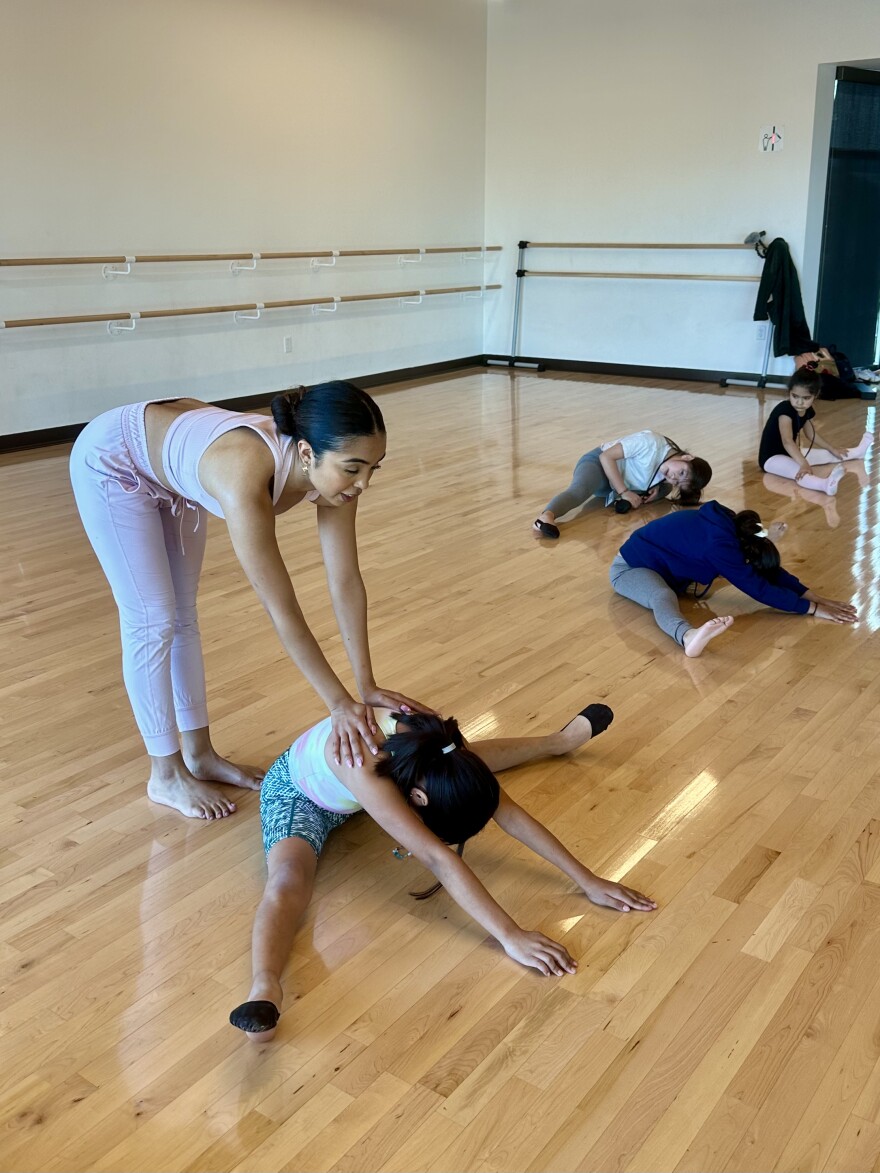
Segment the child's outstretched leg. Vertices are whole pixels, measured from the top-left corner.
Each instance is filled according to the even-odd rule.
[[[230,1023],[247,1033],[251,1041],[264,1042],[272,1039],[280,1015],[283,997],[281,977],[288,960],[295,936],[312,895],[317,865],[317,856],[311,845],[303,839],[295,837],[280,840],[273,845],[268,856],[268,879],[254,922],[252,942],[252,983],[248,1000],[230,1013]]]
[[[801,471],[801,466],[793,458],[782,455],[776,455],[769,458],[763,466],[765,472],[777,475],[797,482],[801,487],[826,493],[830,495],[836,494],[840,482],[846,471],[842,464],[837,463],[826,478],[812,474],[798,475]],[[828,463],[837,459],[826,452],[822,461],[809,461],[809,463]]]
[[[873,443],[873,435],[869,432],[865,432],[857,446],[844,450],[841,455],[844,461],[863,459],[866,455]]]
[[[469,743],[469,748],[484,760],[493,772],[498,772],[533,761],[572,752],[605,730],[612,723],[614,714],[608,706],[600,703],[594,703],[588,706],[557,732],[542,736],[487,740]]]

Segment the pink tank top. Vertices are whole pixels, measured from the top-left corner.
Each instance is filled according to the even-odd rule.
[[[279,433],[273,420],[257,414],[237,412],[212,406],[182,412],[172,422],[163,441],[162,463],[168,483],[181,496],[202,506],[217,517],[224,518],[220,503],[206,492],[197,477],[200,460],[211,443],[234,428],[245,427],[252,429],[265,441],[274,457],[273,504],[276,504],[284,488],[296,451],[293,438]]]

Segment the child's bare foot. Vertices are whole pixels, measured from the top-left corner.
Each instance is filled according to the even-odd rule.
[[[170,807],[189,817],[211,820],[228,816],[236,810],[236,804],[228,800],[218,787],[209,785],[195,778],[186,770],[176,771],[172,774],[158,772],[154,770],[148,782],[147,793],[150,800]]]
[[[785,521],[779,520],[775,520],[768,525],[767,534],[769,540],[775,543],[781,539],[787,531],[788,525]]]
[[[238,765],[221,757],[215,751],[202,752],[197,755],[189,753],[184,748],[183,755],[187,767],[194,778],[206,782],[220,782],[252,790],[258,790],[265,774],[264,770],[248,765]]]
[[[231,1012],[229,1020],[231,1024],[244,1031],[252,1042],[268,1042],[273,1038],[281,1010],[283,999],[283,990],[277,979],[268,977],[255,979],[251,988],[249,999]]]
[[[556,736],[560,743],[559,753],[571,752],[601,733],[610,725],[614,718],[613,712],[606,704],[594,703],[589,705],[574,718]]]
[[[685,655],[691,658],[695,658],[701,655],[707,644],[713,639],[720,635],[732,625],[734,621],[732,616],[725,616],[710,620],[698,628],[694,628],[687,632],[684,638],[684,647]]]

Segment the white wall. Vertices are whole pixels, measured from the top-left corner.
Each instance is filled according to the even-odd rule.
[[[507,0],[489,4],[487,95],[486,233],[512,250],[518,239],[570,241],[738,241],[757,228],[787,239],[799,267],[804,259],[818,65],[879,55],[880,4],[872,0],[726,0]],[[758,371],[763,353],[752,317],[757,286],[749,283],[526,279],[519,353],[609,362]],[[752,253],[546,252],[526,252],[527,268],[758,273],[760,264]],[[513,284],[509,280],[503,297],[487,306],[486,350],[509,353]],[[763,156],[758,150],[759,128],[775,121],[787,128],[783,153]],[[788,373],[792,361],[780,358],[770,368]],[[511,250],[504,258],[512,274],[516,264]]]
[[[0,257],[453,245],[483,241],[486,11],[484,0],[19,0],[0,0],[4,53],[0,81]],[[140,323],[134,334],[112,338],[102,324],[0,330],[0,428],[5,434],[81,421],[110,406],[137,398],[186,393],[217,400],[292,384],[382,371],[482,352],[481,303],[449,296],[402,309],[397,302],[339,308],[336,315],[277,310],[258,323],[234,326],[228,316]],[[396,260],[340,260],[335,269],[310,270],[307,261],[265,262],[254,276],[231,276],[226,264],[136,266],[132,277],[104,280],[99,266],[40,269],[0,268],[0,320],[49,315],[254,301],[480,282],[484,270],[457,257],[400,267]],[[493,280],[501,265],[486,265],[485,280]],[[283,338],[290,336],[294,353],[283,354]]]

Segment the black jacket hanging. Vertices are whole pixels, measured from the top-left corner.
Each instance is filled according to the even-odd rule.
[[[773,240],[767,249],[753,317],[757,321],[766,321],[768,316],[774,327],[774,354],[795,356],[815,349],[816,345],[811,338],[803,307],[798,276],[786,241],[781,237]]]

